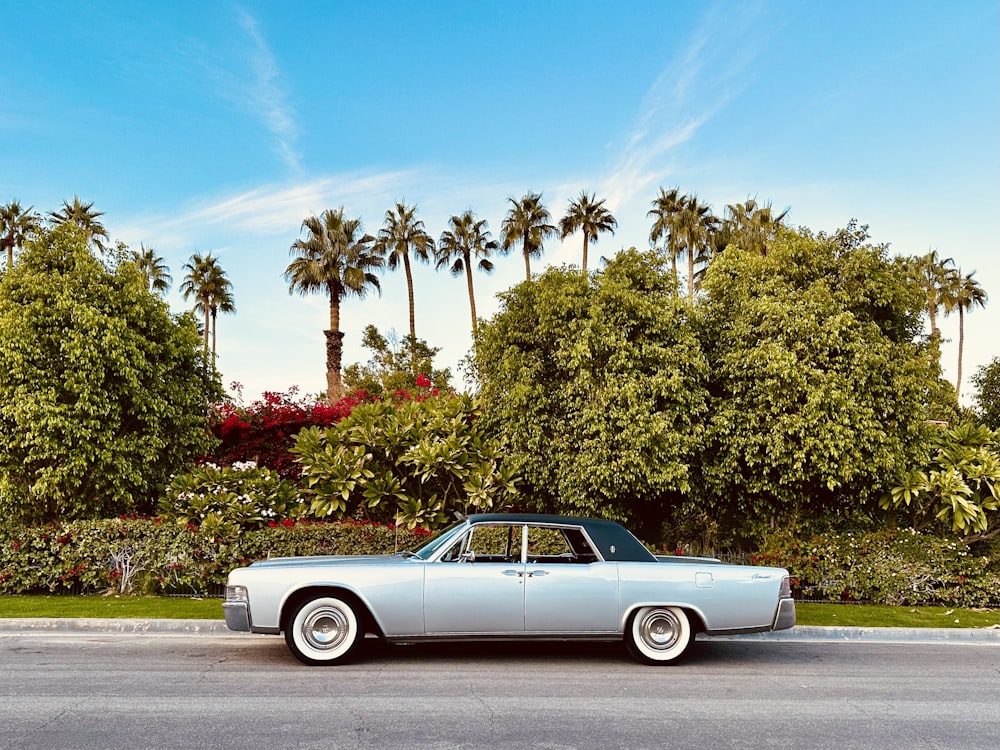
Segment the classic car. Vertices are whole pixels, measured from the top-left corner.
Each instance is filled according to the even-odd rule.
[[[307,665],[339,665],[355,656],[367,633],[397,644],[426,640],[547,639],[623,640],[634,658],[649,665],[674,663],[683,655],[698,632],[714,635],[778,630],[793,627],[796,613],[786,569],[724,564],[717,559],[655,555],[621,525],[607,520],[529,514],[480,514],[468,516],[430,539],[421,549],[388,555],[289,557],[259,561],[229,573],[224,610],[229,630],[283,635],[291,653]]]

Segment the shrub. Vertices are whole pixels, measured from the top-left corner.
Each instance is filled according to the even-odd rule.
[[[470,396],[409,396],[403,393],[396,402],[377,402],[357,407],[349,417],[323,432],[313,427],[300,433],[293,449],[303,467],[302,479],[312,500],[309,513],[318,518],[356,517],[386,522],[395,520],[412,528],[419,526],[433,527],[446,523],[454,512],[484,511],[506,507],[516,494],[516,482],[509,469],[503,466],[500,446],[486,434],[478,422],[479,408]]]
[[[247,406],[226,403],[217,405],[211,419],[211,431],[220,444],[208,457],[214,463],[225,466],[250,461],[279,473],[285,479],[298,480],[300,468],[289,452],[297,432],[309,426],[324,428],[336,423],[351,413],[354,406],[374,400],[366,392],[358,391],[346,396],[332,406],[320,401],[299,396],[297,387],[293,386],[286,392],[265,392],[262,398]],[[239,395],[241,385],[233,382],[232,387]]]
[[[936,537],[907,529],[871,532],[845,532],[816,535],[802,542],[785,533],[772,535],[753,559],[757,563],[778,565],[789,569],[796,597],[834,601],[862,601],[893,605],[939,604],[972,607],[998,603],[1000,588],[1000,556],[981,545],[977,552],[961,540]]]
[[[64,525],[0,527],[0,594],[113,592],[161,594],[180,593],[201,595],[220,593],[230,570],[258,559],[277,556],[359,554],[390,554],[399,549],[417,549],[431,532],[421,529],[408,530],[384,525],[352,522],[339,523],[273,522],[262,528],[222,537],[191,527],[183,527],[157,519],[124,517],[117,519],[73,522]]]
[[[300,502],[295,486],[270,469],[257,467],[253,462],[239,462],[230,467],[222,467],[209,463],[173,478],[159,507],[160,516],[175,521],[181,525],[191,525],[217,536],[229,536],[242,530],[266,526],[268,522],[302,518],[307,507]]]

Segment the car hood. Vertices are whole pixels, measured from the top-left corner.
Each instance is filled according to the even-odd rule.
[[[334,567],[348,564],[353,566],[368,565],[407,564],[410,558],[395,554],[387,555],[361,555],[357,556],[345,555],[339,555],[287,557],[270,558],[252,563],[249,567],[256,568],[289,567]]]

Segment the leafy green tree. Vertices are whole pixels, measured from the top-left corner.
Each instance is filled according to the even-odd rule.
[[[325,293],[329,300],[329,329],[325,331],[326,339],[327,400],[332,406],[343,394],[341,367],[344,335],[340,328],[340,306],[343,299],[349,296],[364,298],[370,289],[380,290],[379,278],[372,272],[383,267],[384,260],[372,248],[375,238],[363,233],[360,219],[346,218],[343,207],[304,219],[302,226],[307,236],[296,240],[289,249],[294,258],[285,270],[285,278],[289,283],[289,291],[305,295],[317,292]]]
[[[531,281],[530,259],[541,257],[545,238],[556,235],[556,228],[551,222],[552,216],[542,202],[542,195],[529,192],[521,200],[507,199],[512,204],[501,226],[501,247],[507,253],[520,243],[525,263],[526,280]]]
[[[477,361],[483,402],[489,406],[483,417],[490,431],[498,436],[511,469],[526,481],[525,502],[532,510],[578,513],[625,519],[656,530],[669,509],[691,490],[692,464],[698,457],[708,402],[708,367],[687,305],[677,297],[674,279],[663,270],[659,253],[630,250],[622,252],[589,278],[571,270],[550,268],[530,283],[520,284],[501,296],[501,310],[481,327]]]
[[[0,252],[6,252],[7,260],[6,269],[13,268],[14,256],[14,251],[20,249],[31,235],[37,231],[40,225],[40,217],[33,211],[33,207],[22,208],[18,200],[14,200],[0,207]]]
[[[191,316],[172,317],[163,301],[148,292],[137,269],[129,262],[109,271],[88,251],[86,235],[72,225],[45,231],[26,245],[18,264],[0,279],[0,419],[0,510],[8,521],[34,523],[151,511],[170,474],[180,470],[211,446],[206,417],[208,403],[223,396],[218,383],[199,365],[197,325]]]
[[[941,375],[928,346],[915,344],[920,329],[921,295],[901,265],[888,259],[885,248],[853,243],[846,249],[837,237],[813,237],[788,231],[773,241],[765,255],[733,244],[709,266],[703,286],[708,295],[699,309],[712,373],[710,388],[713,395],[696,501],[716,516],[749,527],[775,523],[788,527],[826,513],[851,512],[866,500],[877,500],[898,468],[908,465],[922,448],[928,427],[925,421],[928,397]]]
[[[996,431],[1000,429],[1000,357],[994,357],[990,363],[979,367],[973,378],[973,383],[976,388],[976,415],[987,426]]]
[[[392,330],[387,336],[383,336],[374,325],[367,325],[363,332],[362,344],[372,355],[367,365],[353,364],[344,369],[344,384],[348,392],[363,391],[372,396],[389,399],[398,392],[419,393],[421,389],[433,388],[442,392],[450,390],[450,368],[434,369],[433,359],[441,350],[431,347],[423,340],[415,341],[407,335],[400,343]]]
[[[416,342],[414,291],[410,260],[411,251],[414,258],[422,262],[429,262],[434,250],[434,241],[425,230],[423,221],[416,218],[416,206],[409,207],[400,201],[393,209],[386,211],[384,224],[378,235],[374,248],[375,252],[383,256],[389,269],[394,270],[402,263],[406,278],[409,308],[409,334],[412,340]]]
[[[974,278],[974,272],[963,275],[959,269],[955,272],[953,284],[948,289],[943,300],[946,315],[957,309],[959,314],[959,337],[956,382],[955,386],[956,398],[960,395],[963,369],[964,337],[964,321],[965,313],[976,306],[984,308],[988,298],[985,291]]]
[[[302,466],[302,477],[311,498],[310,512],[314,517],[357,518],[401,523],[410,528],[441,526],[457,513],[506,509],[518,495],[515,477],[503,460],[500,447],[482,428],[478,403],[468,395],[376,402],[355,406],[350,415],[324,431],[311,427],[299,433],[293,450]]]
[[[74,224],[83,231],[89,243],[95,247],[100,254],[105,254],[106,248],[102,240],[108,241],[109,237],[104,226],[98,219],[105,214],[93,208],[94,202],[85,203],[79,197],[74,195],[72,202],[64,201],[62,208],[48,215],[54,227],[64,224]]]
[[[141,244],[140,251],[131,251],[131,260],[139,270],[149,291],[162,295],[169,290],[172,280],[169,270],[162,257],[158,256],[153,248],[147,248]]]
[[[486,219],[476,219],[472,210],[467,210],[463,214],[451,217],[448,222],[450,228],[441,234],[436,251],[436,268],[448,267],[449,271],[454,277],[465,273],[470,304],[473,338],[474,344],[478,336],[478,328],[472,272],[474,263],[480,270],[488,273],[492,271],[494,266],[489,259],[490,254],[498,250],[500,246],[491,236]]]
[[[560,238],[564,240],[579,230],[583,236],[582,272],[586,274],[588,265],[588,248],[591,241],[596,243],[600,234],[607,231],[613,234],[618,222],[604,205],[605,199],[597,200],[595,195],[581,191],[580,197],[570,201],[566,214],[560,221],[559,226]]]
[[[209,254],[205,256],[195,253],[184,267],[187,273],[180,289],[185,300],[194,296],[196,313],[201,313],[204,318],[204,355],[207,363],[209,351],[209,337],[211,336],[211,366],[215,368],[216,350],[217,316],[220,311],[224,313],[236,313],[231,283],[216,258]]]

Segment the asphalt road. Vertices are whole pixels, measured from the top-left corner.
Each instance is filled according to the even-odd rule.
[[[631,662],[618,644],[374,646],[360,663],[340,668],[303,668],[287,652],[280,637],[212,635],[0,632],[0,750],[227,748],[391,748],[397,750],[460,748],[629,748],[901,748],[996,749],[1000,744],[1000,649],[994,644],[917,644],[730,641],[697,642],[684,665],[648,668]]]

